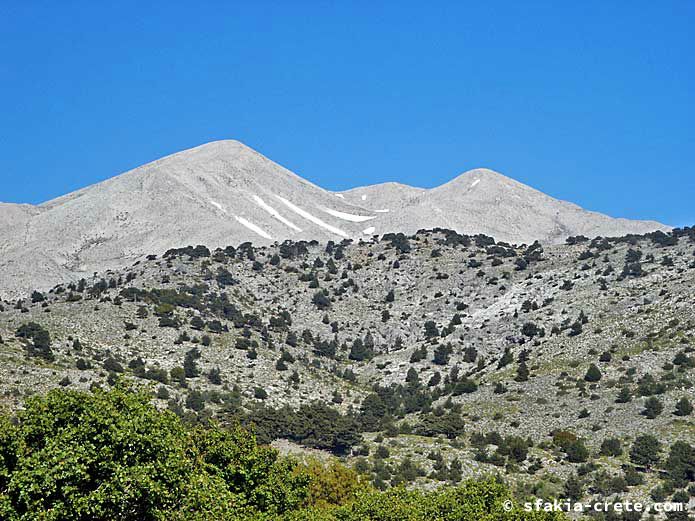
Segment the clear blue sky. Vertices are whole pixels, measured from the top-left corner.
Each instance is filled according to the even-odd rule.
[[[61,2],[0,0],[0,201],[37,203],[107,178],[167,154],[216,139],[237,138],[313,182],[333,190],[392,180],[428,187],[438,185],[473,167],[489,167],[560,198],[617,216],[657,219],[672,225],[695,225],[695,1],[680,1],[484,2],[262,1],[214,2]]]

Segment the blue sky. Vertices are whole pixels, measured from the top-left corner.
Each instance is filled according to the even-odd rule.
[[[20,2],[0,1],[0,201],[37,203],[118,174],[164,155],[216,139],[237,138],[313,182],[332,190],[392,180],[430,188],[474,167],[489,167],[554,196],[616,216],[657,219],[672,225],[695,225],[695,35],[695,1],[481,2],[368,2],[364,1],[228,2]]]

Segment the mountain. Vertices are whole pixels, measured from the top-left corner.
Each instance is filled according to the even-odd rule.
[[[583,235],[592,238],[598,236],[619,236],[630,233],[639,234],[657,230],[668,230],[666,226],[656,222],[612,218],[603,214],[587,211],[574,204],[555,199],[541,192],[488,169],[476,169],[464,173],[448,183],[429,190],[414,189],[401,185],[384,187],[390,195],[386,197],[369,193],[375,190],[351,191],[366,196],[365,205],[371,196],[378,201],[378,206],[391,205],[379,225],[385,229],[413,233],[419,229],[446,228],[469,234],[484,233],[498,240],[514,243],[529,243],[535,240],[554,243],[562,242],[569,236]]]
[[[530,242],[537,239],[556,243],[571,235],[620,235],[668,228],[658,223],[615,219],[557,200],[489,170],[473,170],[440,187],[428,190],[390,183],[333,194],[305,180],[237,141],[217,141],[162,158],[113,178],[37,206],[0,204],[0,296],[15,296],[35,288],[45,289],[61,282],[92,276],[93,272],[124,267],[149,254],[160,254],[171,248],[201,243],[212,248],[250,241],[259,245],[288,239],[321,241],[355,239],[391,232],[413,232],[417,229],[443,227],[469,233],[485,233],[509,242]]]
[[[30,219],[37,213],[36,208],[30,205],[2,203],[0,201],[0,215],[3,219],[0,219],[0,242],[0,250],[1,252],[6,244],[4,241],[9,241],[11,237],[18,235],[22,235],[22,229],[25,228]]]
[[[287,239],[324,241],[359,236],[364,226],[359,223],[364,211],[347,204],[338,197],[306,181],[238,142],[221,140],[169,156],[118,176],[35,207],[11,205],[0,206],[0,243],[2,247],[0,293],[48,287],[60,282],[127,265],[147,254],[162,253],[168,249],[189,244],[204,244],[214,247],[245,242],[266,243]]]
[[[368,208],[377,213],[390,213],[392,209],[411,206],[418,196],[428,193],[427,189],[415,187],[393,182],[389,182],[379,184],[356,188],[338,193],[348,202]]]

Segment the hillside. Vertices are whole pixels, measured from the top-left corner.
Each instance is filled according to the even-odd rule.
[[[580,497],[636,499],[679,494],[693,481],[693,452],[685,454],[682,474],[673,454],[695,438],[692,404],[695,363],[694,337],[695,234],[693,229],[615,238],[574,237],[562,244],[511,245],[484,235],[469,236],[439,229],[410,235],[390,234],[364,242],[287,242],[277,245],[210,248],[203,246],[172,249],[162,256],[154,254],[125,268],[106,272],[17,301],[5,301],[0,316],[0,385],[9,408],[19,408],[28,395],[57,386],[83,388],[114,385],[118,374],[151,386],[158,402],[194,424],[214,415],[224,424],[252,424],[261,442],[273,442],[286,451],[318,450],[339,456],[381,488],[407,483],[423,488],[492,473],[504,474],[518,493],[563,497],[571,491]],[[654,461],[642,459],[643,436],[654,436],[659,443],[649,449]]]

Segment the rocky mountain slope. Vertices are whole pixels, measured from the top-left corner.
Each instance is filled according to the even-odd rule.
[[[168,156],[116,177],[35,207],[27,205],[0,205],[0,295],[15,296],[35,288],[46,289],[57,282],[75,280],[106,269],[121,268],[148,253],[160,253],[183,244],[205,244],[212,248],[251,241],[255,244],[269,244],[287,239],[320,241],[367,238],[372,235],[393,232],[413,233],[422,228],[446,227],[464,233],[489,233],[501,240],[520,243],[538,239],[555,243],[570,235],[608,236],[668,229],[659,223],[612,219],[554,199],[490,170],[473,170],[438,188],[427,190],[390,183],[339,193],[331,193],[305,180],[236,141],[218,141]]]
[[[612,239],[573,237],[564,244],[511,245],[483,235],[468,236],[445,230],[421,231],[414,235],[390,234],[364,242],[286,242],[280,245],[174,249],[161,256],[153,254],[127,268],[102,273],[16,301],[5,301],[0,312],[0,384],[7,407],[18,408],[30,394],[55,386],[88,388],[113,384],[119,376],[151,386],[157,402],[194,423],[215,415],[221,422],[253,424],[261,439],[295,452],[301,447],[338,454],[381,488],[405,481],[420,487],[491,473],[505,474],[522,495],[612,497],[643,499],[684,493],[689,480],[668,481],[675,468],[668,452],[695,438],[692,402],[695,372],[695,228]],[[643,436],[654,436],[660,446],[648,448],[655,461],[643,460]]]
[[[419,192],[398,189],[390,204],[396,211],[386,213],[381,224],[385,229],[414,234],[418,229],[442,227],[469,234],[484,233],[511,243],[530,243],[536,240],[555,243],[564,241],[568,236],[577,235],[594,236],[618,236],[628,233],[645,233],[650,231],[668,229],[658,223],[616,219],[594,212],[589,212],[571,203],[560,201],[493,171],[486,169],[477,169],[466,172],[448,183],[432,189]]]

